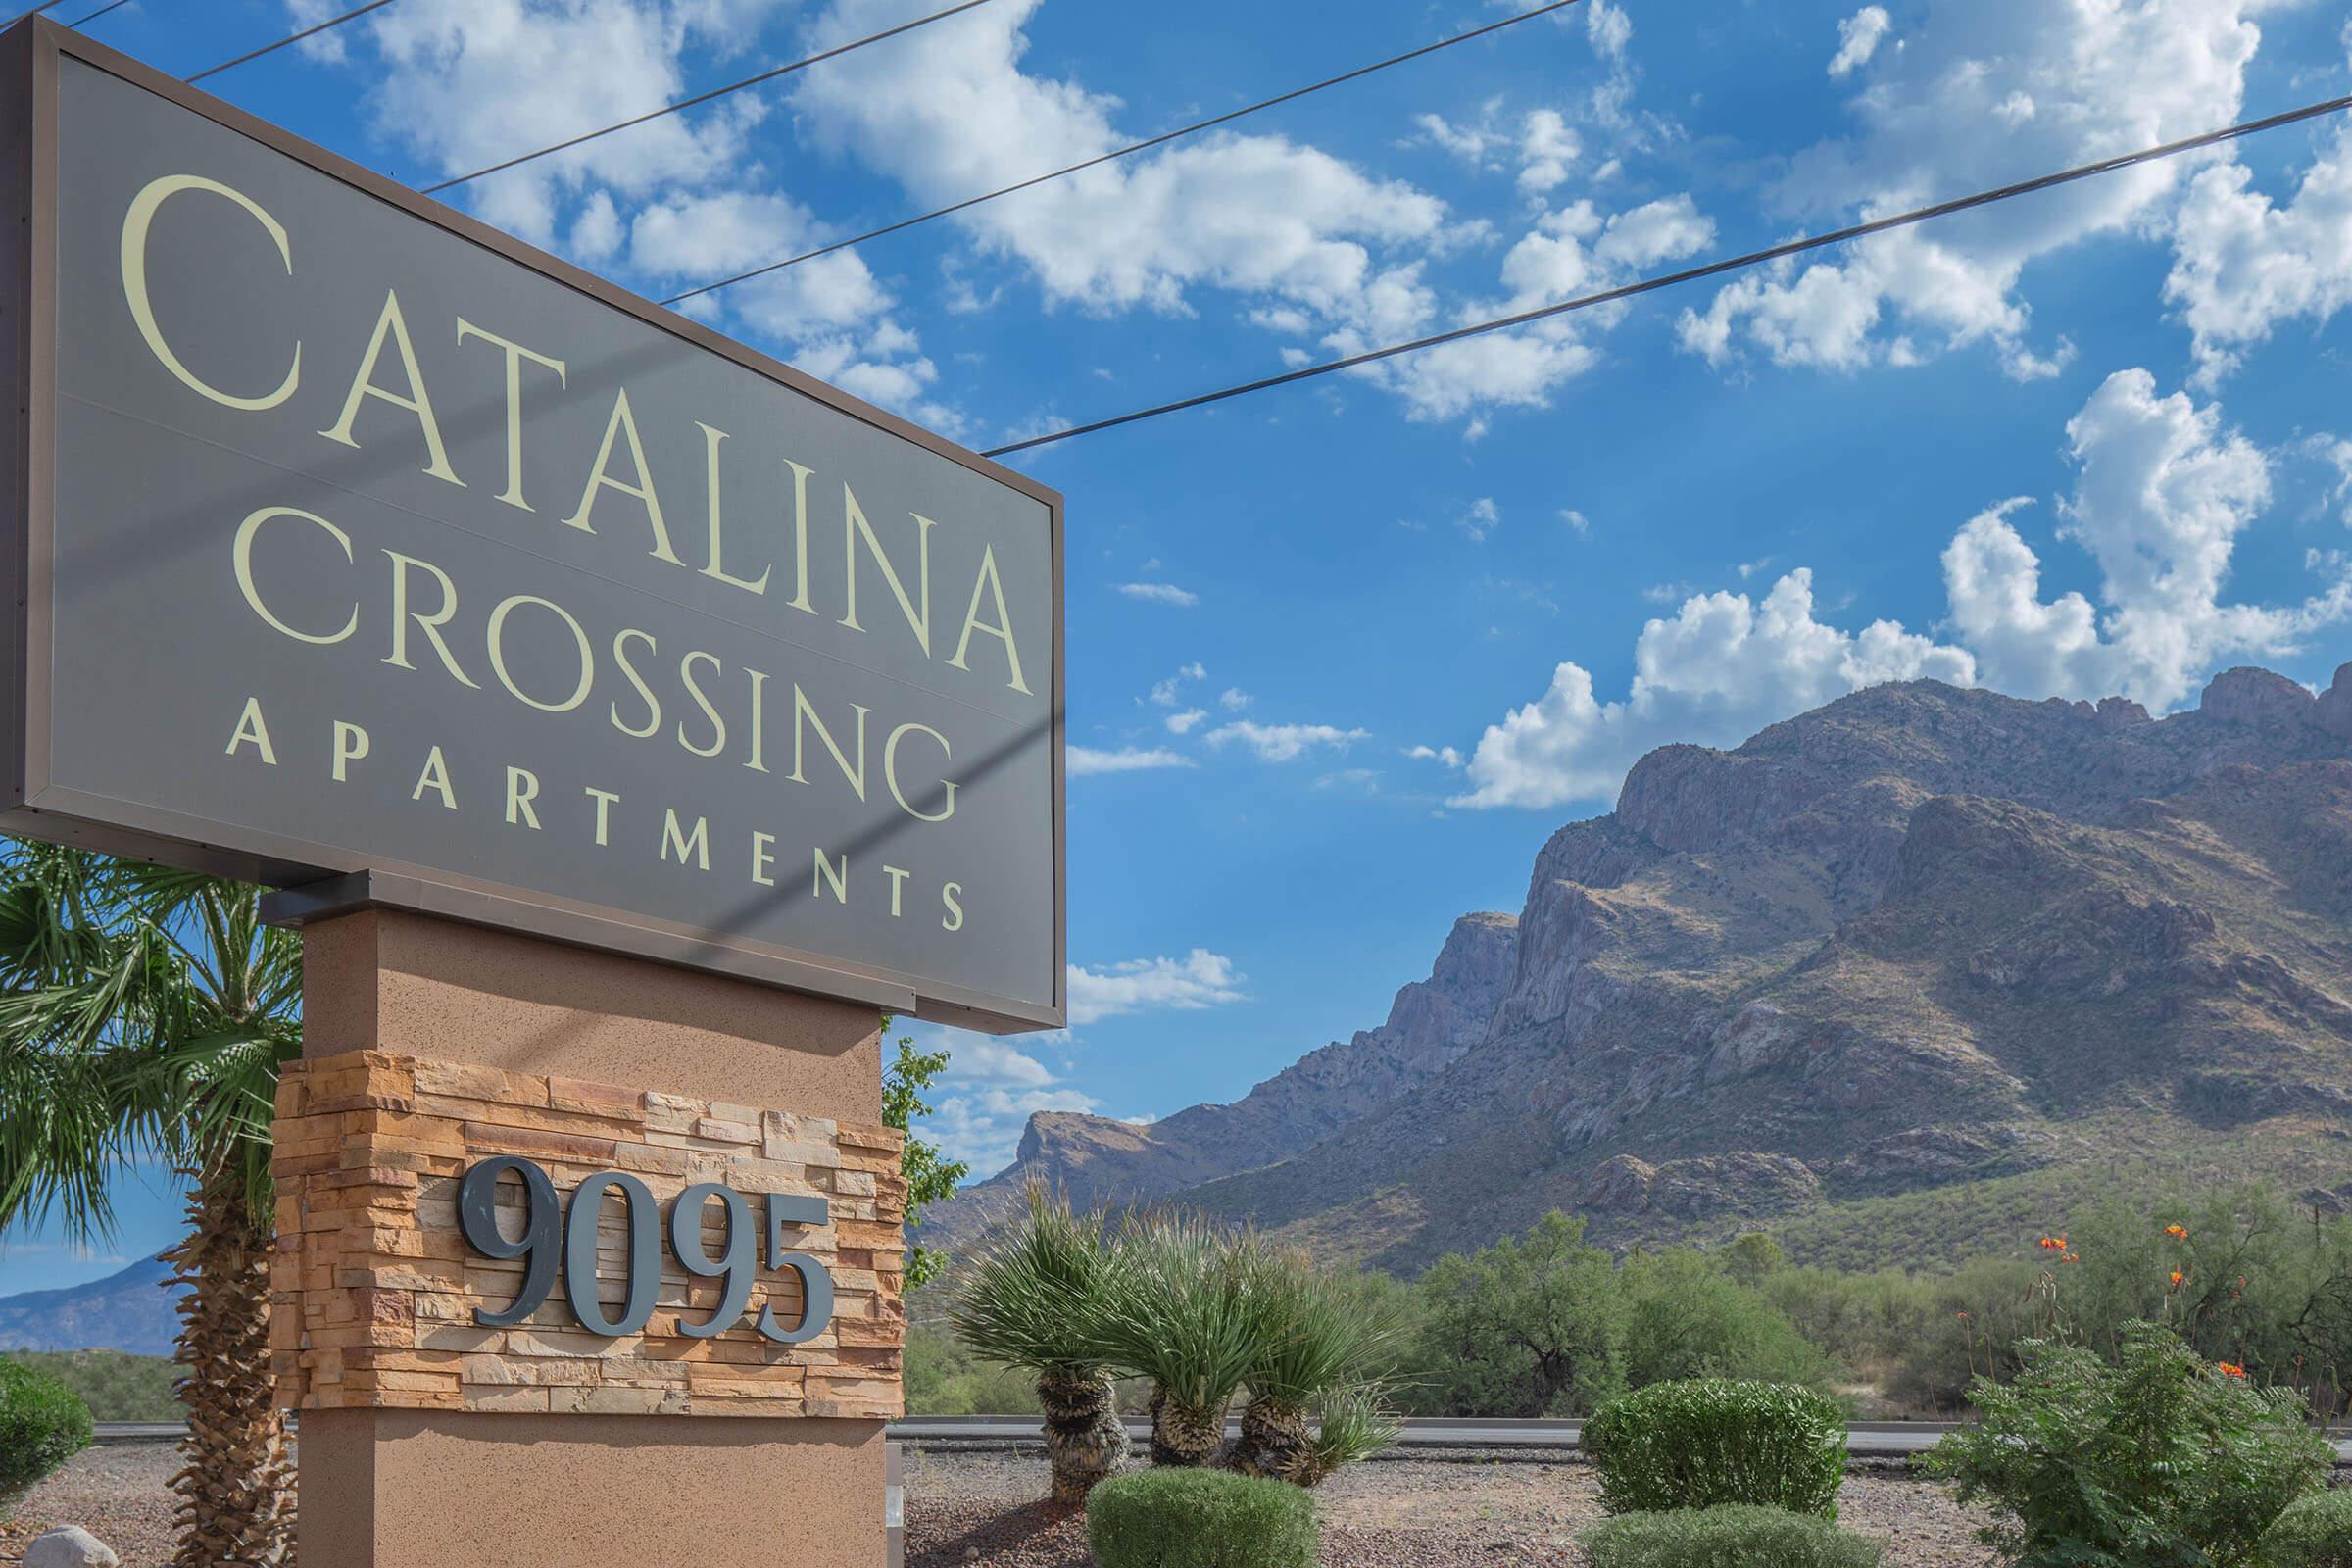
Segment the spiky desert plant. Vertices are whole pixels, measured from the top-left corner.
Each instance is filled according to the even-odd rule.
[[[1368,1384],[1346,1387],[1326,1394],[1317,1400],[1315,1434],[1301,1484],[1313,1487],[1346,1466],[1371,1458],[1396,1445],[1403,1432],[1402,1419],[1389,1401],[1386,1386]]]
[[[1209,1464],[1222,1445],[1225,1413],[1261,1348],[1263,1314],[1250,1255],[1257,1245],[1251,1237],[1235,1238],[1196,1216],[1156,1213],[1130,1216],[1117,1241],[1122,1265],[1094,1319],[1095,1340],[1106,1363],[1151,1380],[1151,1455],[1154,1464],[1183,1467]]]
[[[1235,1265],[1248,1273],[1258,1324],[1256,1350],[1244,1375],[1250,1394],[1232,1461],[1236,1470],[1314,1486],[1336,1469],[1384,1448],[1381,1396],[1403,1325],[1360,1281],[1321,1271],[1303,1252],[1256,1244],[1237,1249]],[[1322,1416],[1323,1439],[1316,1438],[1315,1416]]]
[[[977,1357],[1033,1373],[1042,1409],[1056,1502],[1082,1503],[1092,1487],[1118,1468],[1128,1454],[1128,1437],[1115,1409],[1113,1377],[1097,1346],[1091,1322],[1121,1265],[1121,1253],[1106,1242],[1102,1216],[1075,1214],[1065,1198],[1033,1181],[1025,1191],[1026,1211],[1017,1228],[970,1264],[956,1287],[949,1313],[954,1330]]]

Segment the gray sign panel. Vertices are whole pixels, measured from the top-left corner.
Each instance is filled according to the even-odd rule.
[[[1054,493],[54,27],[18,27],[6,91],[17,100],[0,188],[31,248],[0,261],[10,355],[31,389],[25,439],[3,458],[16,535],[5,569],[23,584],[18,787],[5,827],[295,885],[364,870],[369,897],[999,1029],[1062,1021],[1060,499]]]

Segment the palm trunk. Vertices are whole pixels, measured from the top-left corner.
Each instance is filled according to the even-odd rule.
[[[1311,1432],[1304,1412],[1256,1396],[1246,1405],[1240,1426],[1240,1436],[1231,1460],[1233,1468],[1245,1474],[1286,1481],[1306,1487],[1319,1480]]]
[[[179,1309],[182,1325],[176,1346],[181,1374],[177,1389],[190,1428],[180,1446],[185,1464],[172,1481],[179,1499],[174,1515],[179,1538],[173,1568],[285,1568],[292,1563],[293,1492],[284,1419],[274,1402],[269,1342],[270,1236],[249,1211],[240,1173],[232,1167],[200,1175],[189,1208],[191,1235],[168,1256],[188,1292]]]
[[[1130,1451],[1126,1431],[1115,1410],[1113,1378],[1105,1371],[1058,1367],[1046,1370],[1038,1379],[1037,1392],[1045,1416],[1045,1435],[1052,1466],[1054,1501],[1081,1504],[1095,1485],[1116,1471]]]
[[[1154,1391],[1152,1409],[1151,1456],[1154,1465],[1176,1467],[1201,1467],[1213,1461],[1223,1438],[1224,1410],[1202,1410],[1166,1395],[1164,1391]]]

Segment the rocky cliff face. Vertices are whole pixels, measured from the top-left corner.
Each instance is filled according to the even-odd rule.
[[[1427,979],[1402,986],[1382,1025],[1316,1050],[1232,1104],[1197,1105],[1146,1127],[1072,1111],[1033,1115],[1011,1167],[930,1212],[921,1231],[924,1243],[951,1249],[967,1243],[1016,1204],[1026,1181],[1039,1176],[1064,1189],[1079,1205],[1142,1201],[1289,1157],[1357,1121],[1396,1097],[1435,1079],[1483,1036],[1512,978],[1518,921],[1508,914],[1479,913],[1455,921]]]
[[[2112,1162],[2145,1151],[2305,1186],[2352,1175],[2352,664],[2322,697],[2262,669],[2225,672],[2192,710],[2158,720],[2129,701],[2030,703],[1925,682],[1876,688],[1772,727],[1732,752],[1669,746],[1636,765],[1612,814],[1563,827],[1539,855],[1502,986],[1481,987],[1410,1048],[1392,1037],[1351,1067],[1347,1054],[1384,1030],[1317,1054],[1238,1105],[1184,1112],[1185,1137],[1155,1144],[1154,1193],[1284,1230],[1323,1248],[1412,1269],[1439,1250],[1521,1228],[1554,1205],[1591,1213],[1597,1234],[1622,1240],[1788,1221],[1896,1195]],[[1239,1113],[1261,1095],[1322,1113]],[[1367,1093],[1310,1089],[1362,1072]],[[1240,1155],[1212,1180],[1194,1178],[1229,1151]],[[1104,1177],[1136,1167],[1095,1159]]]

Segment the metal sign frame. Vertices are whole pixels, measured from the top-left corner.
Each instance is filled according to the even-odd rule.
[[[0,612],[12,607],[18,621],[0,640],[0,830],[276,886],[270,914],[289,924],[368,906],[406,909],[848,1000],[938,1022],[999,1032],[1059,1027],[1066,1023],[1066,810],[1063,497],[1056,491],[847,393],[39,16],[0,32],[0,220],[14,215],[16,234],[0,247],[0,371],[13,385],[19,417],[0,434]],[[522,888],[380,858],[58,786],[50,777],[52,603],[55,539],[59,62],[72,57],[560,285],[1044,504],[1049,514],[1053,639],[1051,684],[1053,998],[1050,1006]]]

